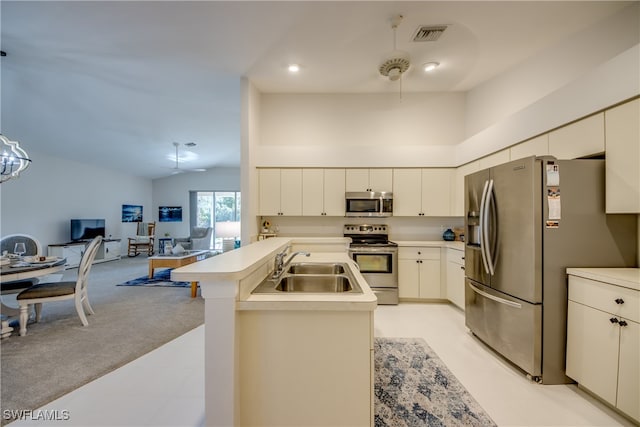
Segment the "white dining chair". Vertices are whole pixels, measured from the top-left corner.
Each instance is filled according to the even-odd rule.
[[[87,290],[88,284],[88,277],[94,258],[102,240],[102,236],[98,236],[91,241],[86,248],[78,268],[78,276],[76,282],[67,282],[41,283],[30,287],[19,293],[16,298],[20,308],[19,322],[20,328],[20,336],[26,335],[27,325],[30,307],[35,306],[36,317],[34,321],[39,322],[41,316],[42,304],[46,302],[51,302],[71,299],[75,299],[75,308],[84,327],[88,325],[86,314],[95,314],[89,303]]]

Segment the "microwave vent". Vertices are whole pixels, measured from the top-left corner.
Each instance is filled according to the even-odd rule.
[[[430,42],[437,41],[441,36],[448,26],[446,25],[433,25],[429,26],[420,26],[414,34],[413,39],[414,42]]]

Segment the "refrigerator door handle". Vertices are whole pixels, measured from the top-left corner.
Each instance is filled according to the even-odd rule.
[[[511,307],[520,309],[522,306],[521,304],[504,299],[490,294],[483,291],[479,289],[470,283],[468,281],[467,283],[472,290],[482,296],[489,299],[502,304],[507,305]]]
[[[492,252],[492,246],[490,240],[491,235],[489,232],[490,220],[489,213],[492,207],[494,207],[495,203],[494,190],[493,192],[494,182],[492,178],[489,182],[487,192],[485,206],[486,211],[484,216],[485,218],[485,238],[486,248],[487,262],[489,273],[492,277],[495,273],[495,264],[494,255]]]
[[[485,230],[487,227],[487,218],[486,214],[487,196],[487,192],[489,184],[489,180],[485,181],[485,182],[481,199],[479,218],[479,229],[480,251],[484,269],[487,274],[491,273],[490,272],[486,253],[488,245],[486,240],[488,236],[486,234]]]

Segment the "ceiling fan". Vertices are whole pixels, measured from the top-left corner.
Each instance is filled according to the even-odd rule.
[[[190,169],[186,169],[180,168],[179,161],[180,160],[179,153],[179,149],[180,143],[176,142],[172,142],[175,148],[175,166],[173,170],[172,174],[177,174],[187,172],[205,172],[206,170],[207,169],[200,168]],[[197,144],[193,143],[187,143],[186,146],[194,146]]]

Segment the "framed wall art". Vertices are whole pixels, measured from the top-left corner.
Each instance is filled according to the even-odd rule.
[[[143,205],[136,205],[122,204],[122,222],[143,222]]]
[[[159,206],[159,222],[182,222],[182,206]]]

